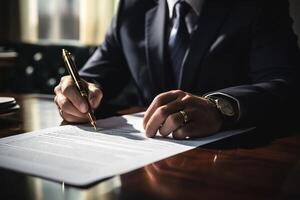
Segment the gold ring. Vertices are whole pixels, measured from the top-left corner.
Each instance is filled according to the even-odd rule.
[[[182,110],[180,111],[179,111],[182,116],[183,116],[183,121],[185,125],[188,121],[188,117],[187,113],[183,110]]]

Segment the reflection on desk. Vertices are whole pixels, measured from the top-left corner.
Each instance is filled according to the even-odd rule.
[[[54,96],[50,95],[36,95],[38,94],[26,95],[3,94],[0,96],[11,96],[15,97],[16,101],[20,106],[20,111],[7,115],[0,115],[0,138],[5,136],[27,132],[55,126],[58,126],[62,121],[62,120],[57,110],[57,108],[53,101]]]
[[[100,199],[190,199],[300,199],[300,138],[299,131],[291,131],[287,129],[274,131],[263,130],[250,134],[237,136],[168,158],[123,175],[113,177],[86,188],[78,188],[59,183],[0,169],[0,199],[54,199],[58,200],[63,199],[81,200]],[[15,96],[21,107],[20,113],[10,118],[15,117],[17,123],[12,123],[10,127],[0,124],[0,137],[58,125],[62,122],[51,97],[33,95]]]

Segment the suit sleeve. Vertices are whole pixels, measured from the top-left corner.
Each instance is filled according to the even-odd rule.
[[[217,95],[223,94],[228,98],[232,98],[234,102],[237,102],[240,112],[238,123],[242,125],[259,125],[271,123],[285,119],[289,117],[294,109],[295,102],[298,96],[297,91],[299,83],[299,62],[300,55],[296,37],[292,29],[292,21],[289,16],[288,1],[281,0],[279,1],[266,1],[261,7],[255,20],[252,25],[252,44],[249,56],[249,76],[252,84],[227,88],[214,92]]]
[[[110,99],[118,95],[121,90],[126,84],[129,81],[130,75],[127,63],[123,53],[119,35],[118,36],[119,22],[119,17],[121,10],[122,1],[120,1],[118,12],[116,16],[112,20],[111,26],[106,35],[103,43],[99,46],[91,57],[84,66],[79,72],[83,79],[97,84],[102,88],[105,100]]]

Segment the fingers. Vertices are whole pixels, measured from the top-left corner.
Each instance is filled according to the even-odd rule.
[[[89,101],[92,108],[92,109],[96,109],[99,105],[102,99],[103,95],[102,91],[94,84],[90,84],[92,83],[88,84],[89,96]]]
[[[159,129],[162,136],[166,136],[183,124],[180,121],[180,116],[177,115],[179,111],[184,109],[186,100],[182,101],[183,98],[190,94],[184,92],[179,90],[163,93],[157,96],[147,110],[144,119],[144,127],[147,137],[154,137]]]
[[[178,90],[174,90],[169,92],[163,93],[157,96],[153,101],[147,110],[145,114],[143,123],[144,127],[145,130],[150,119],[156,110],[160,107],[178,99],[181,99],[186,94],[182,91]]]
[[[64,96],[73,104],[75,108],[79,110],[80,112],[85,113],[88,111],[88,106],[82,97],[79,93],[73,81],[70,76],[69,76],[62,78],[60,85],[60,91],[62,94]],[[85,83],[84,81],[83,83]]]
[[[150,117],[145,126],[145,131],[147,136],[150,137],[154,137],[161,125],[164,124],[168,117],[174,113],[175,113],[183,109],[184,107],[182,101],[179,100],[181,99],[175,99],[175,100],[159,107],[158,107]]]
[[[68,122],[73,123],[81,123],[86,122],[88,121],[86,117],[87,116],[83,116],[83,118],[79,117],[66,113],[63,111],[61,111],[60,114],[63,119]]]
[[[171,134],[172,134],[174,138],[174,132],[175,134],[175,139],[177,139],[176,136],[178,135],[176,135],[179,129],[179,134],[178,138],[180,138],[180,134],[185,133],[184,137],[182,136],[184,140],[187,135],[192,136],[194,131],[192,132],[188,129],[188,131],[190,132],[185,132],[186,128],[184,127],[187,126],[187,128],[189,128],[194,121],[192,119],[195,117],[194,114],[195,111],[193,109],[189,108],[188,104],[183,104],[188,108],[182,109],[181,109],[177,112],[169,116],[168,117],[164,124],[160,127],[159,131],[161,135],[165,137]],[[180,112],[184,111],[184,114]],[[199,123],[198,121],[198,125],[199,127]],[[181,131],[182,129],[183,131],[183,132]]]
[[[88,106],[83,98],[78,91],[70,75],[64,77],[63,76],[59,85],[55,87],[54,91],[56,95],[54,100],[58,107],[62,112],[60,112],[63,119],[69,122],[87,122],[88,120],[86,114],[88,110]],[[87,88],[89,92],[89,101],[93,110],[97,108],[99,105],[103,96],[102,92],[95,84],[89,83],[83,80],[82,82]]]
[[[82,119],[80,118],[86,118],[86,114],[82,113],[77,109],[76,108],[66,97],[61,94],[58,94],[55,98],[54,100],[57,105],[58,105],[59,109],[61,109],[62,110],[64,114],[63,118],[68,121],[71,122],[75,122],[77,118]],[[68,116],[68,120],[64,117],[65,116]],[[69,117],[72,116],[73,116],[73,118]],[[81,121],[83,120],[79,120]]]
[[[196,96],[182,91],[170,91],[157,96],[150,106],[146,112],[144,120],[144,126],[147,137],[153,137],[159,132],[162,136],[166,137],[172,134],[175,139],[184,139],[188,137],[201,137],[209,135],[214,133],[220,130],[222,122],[222,118],[217,108],[213,105],[209,104],[206,100],[201,97]]]
[[[194,103],[196,102],[191,102],[188,107],[184,110],[186,114],[188,119],[188,123],[185,123],[177,129],[172,132],[172,135],[174,139],[181,139],[179,140],[186,139],[200,137],[205,137],[213,134],[220,130],[220,128],[222,120],[219,115],[219,112],[215,117],[214,114],[216,112],[214,107],[210,108],[213,110],[209,110],[209,107],[206,101],[205,103],[202,99],[196,98],[198,101],[198,108],[197,106],[195,110]],[[185,116],[181,116],[181,120],[183,121],[184,117]]]
[[[179,128],[183,125],[183,118],[179,111],[168,116],[164,123],[162,125],[159,129],[159,133],[163,136],[166,137],[171,133],[178,129]]]

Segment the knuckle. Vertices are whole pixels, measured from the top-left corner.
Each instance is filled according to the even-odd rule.
[[[59,107],[63,110],[65,110],[69,107],[68,106],[69,103],[67,99],[61,99],[59,103]]]
[[[73,87],[73,85],[71,84],[63,84],[61,88],[61,91],[63,95],[66,95]]]
[[[179,95],[185,94],[185,92],[179,89],[175,90],[174,89],[174,93],[178,94]]]
[[[187,101],[191,101],[193,98],[194,97],[190,95],[186,95],[186,99]]]
[[[157,96],[156,96],[153,101],[153,106],[158,107],[159,107],[159,106],[161,103],[161,97]]]
[[[66,80],[67,76],[62,76],[60,80],[60,83],[64,82]]]
[[[163,119],[167,117],[168,115],[168,110],[167,106],[160,106],[162,107],[158,108],[158,117],[162,118]]]
[[[186,96],[184,102],[185,100],[185,104],[189,104],[193,102],[194,102],[194,100],[193,96],[189,95]]]
[[[184,93],[188,96],[193,96],[191,93],[187,92]]]
[[[71,77],[70,75],[65,75],[67,76],[62,76],[61,78],[61,82],[63,82],[72,78]]]
[[[95,83],[91,83],[87,82],[84,80],[82,81],[85,82],[89,87],[93,88],[97,88],[98,89],[97,85]]]
[[[54,89],[54,93],[57,94],[61,89],[60,85],[57,85]]]
[[[98,88],[97,88],[92,92],[96,95],[95,96],[101,99],[103,96],[103,95],[102,91]]]
[[[155,103],[159,103],[160,102],[163,95],[164,94],[160,94],[156,96],[153,101]]]
[[[58,97],[56,95],[53,100],[56,105],[58,105]]]

